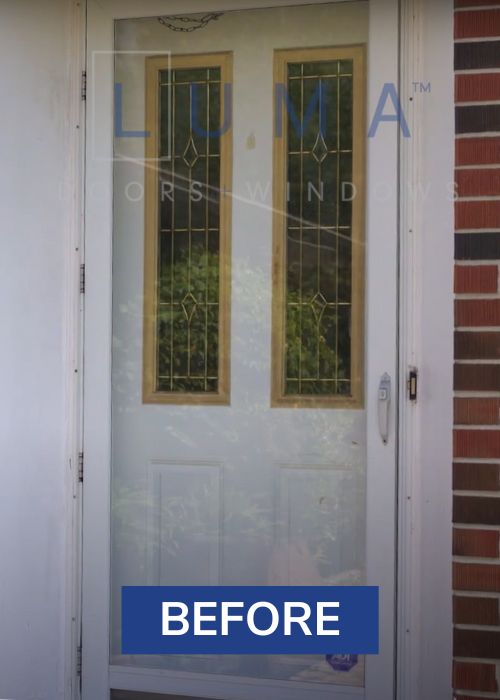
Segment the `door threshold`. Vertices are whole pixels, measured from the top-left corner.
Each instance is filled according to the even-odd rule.
[[[366,697],[364,688],[329,684],[315,686],[311,683],[303,683],[272,680],[267,680],[206,674],[197,674],[167,670],[110,666],[109,674],[110,688],[114,690],[135,691],[144,693],[163,694],[163,698],[170,700],[189,697],[195,700],[217,700],[222,697],[230,697],[234,700],[253,700],[257,697],[261,700],[302,700],[306,697],[316,700],[332,700],[333,692],[336,700],[353,700]]]

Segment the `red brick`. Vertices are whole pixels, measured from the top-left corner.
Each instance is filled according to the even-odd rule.
[[[466,695],[461,694],[459,695],[453,696],[453,700],[485,700],[485,696],[478,696],[474,695],[474,696],[468,694]],[[114,694],[112,700],[116,700]],[[120,700],[120,698],[117,698],[117,700]]]
[[[454,457],[459,458],[495,458],[500,457],[500,430],[475,430],[462,429],[458,430],[454,430]]]
[[[495,665],[491,664],[473,663],[467,663],[455,661],[453,665],[453,682],[454,688],[464,690],[474,690],[486,692],[493,692],[497,691],[496,672]]]
[[[455,22],[454,35],[456,39],[467,38],[475,38],[500,36],[500,9],[493,9],[491,10],[463,11],[455,13]]]
[[[500,228],[500,201],[488,201],[483,200],[479,201],[455,201],[455,225],[457,230],[472,230],[477,229]]]
[[[473,564],[453,562],[453,586],[454,590],[469,591],[494,592],[500,592],[500,565],[492,564]]]
[[[455,8],[461,8],[477,6],[499,5],[499,0],[455,0]]]
[[[500,399],[494,398],[489,399],[485,398],[454,398],[454,422],[458,425],[496,425],[500,424]]]
[[[453,598],[453,623],[458,624],[480,625],[495,626],[500,625],[499,603],[498,599],[455,595]]]
[[[455,157],[457,166],[472,165],[477,165],[500,164],[500,137],[473,137],[471,138],[457,138],[455,144]]]
[[[456,191],[459,197],[490,196],[496,196],[500,194],[500,168],[490,168],[486,169],[478,169],[456,170],[455,175],[455,180],[457,187]],[[500,80],[500,72],[498,75]]]
[[[479,359],[500,359],[500,333],[489,331],[455,331],[454,338],[454,356],[456,360]]]
[[[500,99],[500,74],[496,73],[485,73],[481,74],[475,73],[473,74],[459,74],[455,76],[455,100],[457,103],[464,102],[487,101],[495,101]]]
[[[500,631],[463,629],[454,628],[454,652],[455,656],[474,658],[496,659],[500,659]]]
[[[484,496],[460,495],[453,495],[453,523],[476,525],[496,526],[500,525],[500,499],[497,497]]]
[[[470,266],[458,265],[455,268],[455,277],[454,290],[456,294],[479,294],[496,293],[498,290],[498,275],[499,273],[497,265],[474,265]]]
[[[487,327],[500,326],[500,299],[495,299],[475,300],[457,300],[455,303],[455,327]]]
[[[484,392],[500,391],[500,364],[460,364],[456,363],[454,367],[454,388],[458,391],[486,391]]]
[[[453,554],[456,556],[495,558],[499,558],[499,532],[495,530],[471,530],[454,528],[453,533]]]
[[[500,465],[487,463],[453,463],[453,489],[456,491],[467,491],[471,490],[488,492],[500,490]]]

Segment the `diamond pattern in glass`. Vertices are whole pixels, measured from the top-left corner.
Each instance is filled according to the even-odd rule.
[[[220,200],[220,136],[214,135],[221,116],[221,71],[215,68],[180,69],[160,73],[160,123],[163,164],[159,191],[160,221],[158,235],[157,336],[156,341],[157,365],[156,391],[179,393],[214,393],[218,391],[219,373],[219,352]]]
[[[350,329],[352,302],[351,286],[352,266],[352,241],[351,237],[352,203],[341,195],[352,190],[344,185],[352,174],[352,122],[353,116],[352,93],[352,61],[323,61],[289,64],[287,89],[290,106],[300,120],[301,129],[297,129],[298,119],[288,119],[288,144],[287,167],[289,197],[287,203],[285,344],[285,395],[334,397],[349,395],[351,391],[351,338]]]

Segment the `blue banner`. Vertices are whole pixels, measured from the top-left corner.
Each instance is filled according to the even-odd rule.
[[[329,654],[378,654],[378,588],[357,586],[321,587],[123,587],[122,592],[122,654]]]

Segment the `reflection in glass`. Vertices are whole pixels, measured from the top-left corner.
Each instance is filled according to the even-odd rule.
[[[114,167],[111,620],[111,664],[114,672],[137,678],[137,700],[150,700],[147,692],[178,696],[245,697],[301,695],[326,700],[344,692],[335,686],[364,686],[364,658],[347,671],[335,670],[325,656],[200,655],[128,656],[121,654],[121,587],[128,585],[325,585],[354,585],[365,582],[366,420],[362,405],[324,410],[325,394],[313,394],[316,410],[304,410],[301,404],[282,410],[271,408],[273,307],[273,207],[273,78],[275,50],[304,45],[302,59],[291,58],[290,79],[282,78],[299,116],[302,90],[306,107],[322,80],[328,90],[325,132],[320,134],[317,104],[302,136],[291,129],[289,152],[280,151],[292,171],[286,228],[282,227],[281,246],[287,257],[282,287],[289,285],[290,383],[302,375],[302,391],[318,379],[317,339],[322,334],[328,342],[319,357],[319,379],[338,372],[338,388],[358,376],[350,352],[351,303],[356,308],[356,246],[356,215],[352,222],[353,234],[336,235],[336,227],[350,226],[350,205],[343,210],[338,183],[354,169],[349,148],[338,149],[338,132],[346,127],[336,102],[348,99],[339,81],[364,71],[355,60],[343,65],[367,39],[368,4],[355,2],[229,12],[194,33],[172,32],[154,17],[116,22],[116,82],[123,83],[123,122],[126,128],[143,128],[155,135],[151,140],[116,138],[115,152],[121,154]],[[233,121],[229,133],[206,136],[225,124],[225,85],[232,84]],[[143,183],[146,195],[143,201],[126,198],[128,185]],[[231,400],[219,401],[230,357]],[[329,61],[310,58],[316,47],[343,45],[343,50],[327,49]],[[318,213],[318,197],[304,185],[308,180],[317,191],[321,172],[325,194]],[[144,357],[152,368],[148,385],[151,401],[144,400]],[[269,202],[250,194],[269,191]],[[128,700],[126,693],[116,690],[116,700]],[[289,173],[281,168],[283,190]]]
[[[345,197],[345,183],[351,183],[353,143],[353,62],[348,60],[332,60],[288,64],[289,113],[296,115],[298,119],[288,118],[287,166],[289,189],[287,208],[286,268],[286,322],[285,394],[334,396],[351,394],[351,293],[352,259],[351,248],[352,202]]]
[[[219,210],[220,138],[217,131],[221,109],[221,72],[219,68],[199,68],[160,71],[160,151],[161,173],[158,196],[160,201],[158,241],[158,267],[156,336],[157,366],[156,390],[162,392],[216,393],[218,389],[219,341]]]

